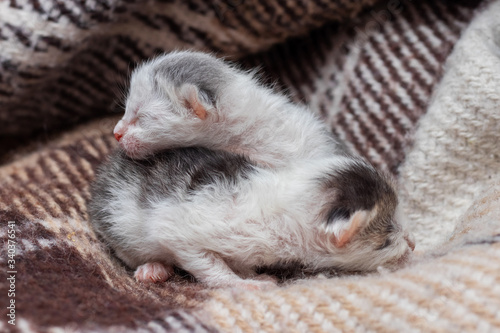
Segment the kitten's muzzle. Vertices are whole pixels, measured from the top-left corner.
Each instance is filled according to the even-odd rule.
[[[113,131],[115,139],[119,142],[123,136],[126,130],[126,127],[123,120],[120,120],[116,125]]]

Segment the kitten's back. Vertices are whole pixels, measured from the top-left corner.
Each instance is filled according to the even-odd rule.
[[[249,173],[253,172],[254,166],[246,157],[221,151],[214,151],[199,147],[164,150],[144,160],[135,160],[130,158],[120,149],[116,150],[109,156],[108,160],[99,167],[96,178],[91,187],[91,195],[92,199],[88,206],[90,220],[101,235],[113,244],[114,235],[108,232],[116,214],[114,202],[128,199],[140,209],[148,209],[155,203],[167,199],[182,201],[188,199],[203,188],[211,187],[216,188],[237,186],[240,180],[248,177]]]

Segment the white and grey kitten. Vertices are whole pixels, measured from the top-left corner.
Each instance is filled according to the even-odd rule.
[[[306,110],[289,102],[285,97],[262,86],[251,76],[207,54],[177,51],[146,63],[134,71],[124,117],[116,126],[114,133],[121,146],[101,168],[93,185],[89,213],[94,227],[127,265],[136,269],[135,276],[139,281],[164,281],[172,275],[174,265],[181,267],[209,286],[225,286],[259,289],[275,284],[256,275],[255,270],[262,266],[285,267],[291,262],[311,271],[333,268],[361,271],[375,270],[378,266],[397,267],[407,261],[414,246],[412,239],[396,218],[397,198],[390,181],[362,159],[347,153],[341,144],[331,136],[323,124]]]
[[[257,82],[253,75],[235,68],[221,60],[204,53],[186,52],[175,52],[152,60],[143,64],[132,73],[125,114],[114,130],[115,136],[129,157],[143,158],[152,153],[167,148],[198,146],[241,154],[262,165],[273,167],[284,167],[294,162],[331,156],[344,150],[343,145],[329,133],[325,125],[303,107],[293,104],[284,95],[276,93]]]

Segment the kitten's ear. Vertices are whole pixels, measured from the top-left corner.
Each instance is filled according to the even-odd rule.
[[[339,216],[334,213],[333,220],[331,215],[329,221],[329,232],[330,234],[329,239],[337,248],[341,248],[348,244],[352,239],[356,235],[364,229],[368,225],[370,218],[370,212],[363,210],[358,210],[349,216],[345,216],[345,214],[341,214],[344,216]]]
[[[179,96],[184,106],[193,112],[193,114],[197,116],[200,120],[205,120],[207,116],[207,110],[209,107],[203,99],[201,98],[199,89],[195,85],[191,84],[183,84],[179,90]]]

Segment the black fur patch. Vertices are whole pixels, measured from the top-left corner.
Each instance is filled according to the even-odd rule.
[[[352,163],[346,167],[340,170],[334,170],[323,180],[327,187],[331,188],[335,194],[335,200],[328,211],[326,218],[326,223],[331,224],[338,220],[343,220],[350,217],[353,213],[359,210],[372,210],[377,203],[388,201],[390,205],[395,207],[397,203],[397,198],[393,189],[386,178],[374,168],[370,165],[360,160]]]
[[[174,194],[186,198],[193,195],[203,187],[215,184],[226,186],[235,186],[239,180],[248,178],[248,174],[253,171],[253,166],[249,160],[243,156],[233,154],[220,151],[213,151],[203,148],[193,147],[167,150],[158,153],[144,160],[135,160],[128,157],[122,150],[118,149],[111,154],[108,161],[100,167],[95,181],[91,187],[92,200],[89,204],[89,212],[92,222],[103,227],[101,231],[105,231],[109,215],[109,203],[118,191],[111,191],[111,187],[138,189],[137,201],[142,208],[149,208],[152,202],[156,202],[165,199]]]
[[[327,222],[328,224],[333,223],[338,220],[345,220],[349,219],[352,213],[352,212],[349,208],[343,207],[333,207],[329,214],[328,213]]]

